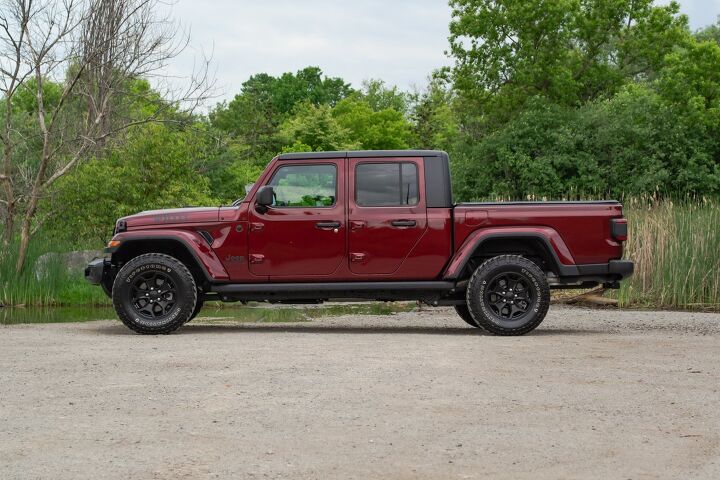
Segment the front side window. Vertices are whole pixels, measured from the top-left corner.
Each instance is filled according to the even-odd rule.
[[[278,207],[329,207],[335,205],[336,197],[337,169],[335,165],[324,164],[322,165],[290,165],[281,167],[276,171],[268,185],[272,186],[274,191],[274,199],[273,206]]]
[[[355,174],[356,180],[356,203],[361,206],[371,207],[416,205],[419,201],[418,173],[417,166],[413,163],[393,162],[395,163],[364,163],[357,165]]]

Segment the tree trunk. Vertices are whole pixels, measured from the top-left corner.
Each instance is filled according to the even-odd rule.
[[[12,240],[13,231],[14,227],[14,212],[12,204],[9,201],[6,210],[6,216],[4,220],[4,227],[2,239],[2,244],[3,250],[0,254],[0,257],[2,257],[9,247]]]
[[[16,273],[19,275],[23,270],[27,255],[27,251],[29,246],[30,236],[30,220],[26,217],[23,222],[21,230],[20,243],[18,251],[18,256],[16,266]]]
[[[6,215],[4,221],[4,228],[2,242],[3,250],[0,254],[0,258],[6,252],[12,240],[14,226],[15,212],[15,199],[13,187],[11,179],[13,146],[10,134],[11,130],[10,117],[12,113],[12,96],[5,97],[6,106],[4,131],[2,137],[4,146],[3,151],[3,168],[0,176],[5,194],[6,208]]]

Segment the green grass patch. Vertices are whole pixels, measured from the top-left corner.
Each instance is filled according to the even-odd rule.
[[[81,273],[69,274],[58,257],[52,257],[44,261],[40,272],[36,267],[37,261],[43,254],[51,252],[65,252],[73,250],[72,246],[58,244],[38,234],[32,241],[29,249],[25,268],[21,274],[16,274],[15,269],[17,245],[12,245],[7,251],[0,253],[0,306],[28,306],[109,305],[110,301],[99,287],[88,284]]]
[[[670,308],[720,311],[720,204],[716,201],[683,202],[661,201],[630,201],[625,203],[625,213],[629,221],[629,239],[626,245],[625,256],[635,261],[635,273],[630,279],[622,283],[621,289],[616,293],[620,306],[632,306],[650,308]]]

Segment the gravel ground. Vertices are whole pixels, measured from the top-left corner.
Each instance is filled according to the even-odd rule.
[[[389,316],[345,316],[298,324],[188,325],[172,336],[135,336],[116,321],[0,327],[0,479],[15,479],[352,478],[410,479],[467,478],[720,478],[720,314],[594,310],[554,306],[542,327],[529,336],[514,338],[485,336],[466,326],[449,308]]]

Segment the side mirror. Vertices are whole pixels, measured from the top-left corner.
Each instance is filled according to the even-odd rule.
[[[257,209],[263,213],[267,211],[269,206],[273,204],[274,198],[274,192],[272,186],[262,186],[258,191],[256,195],[256,203]]]

